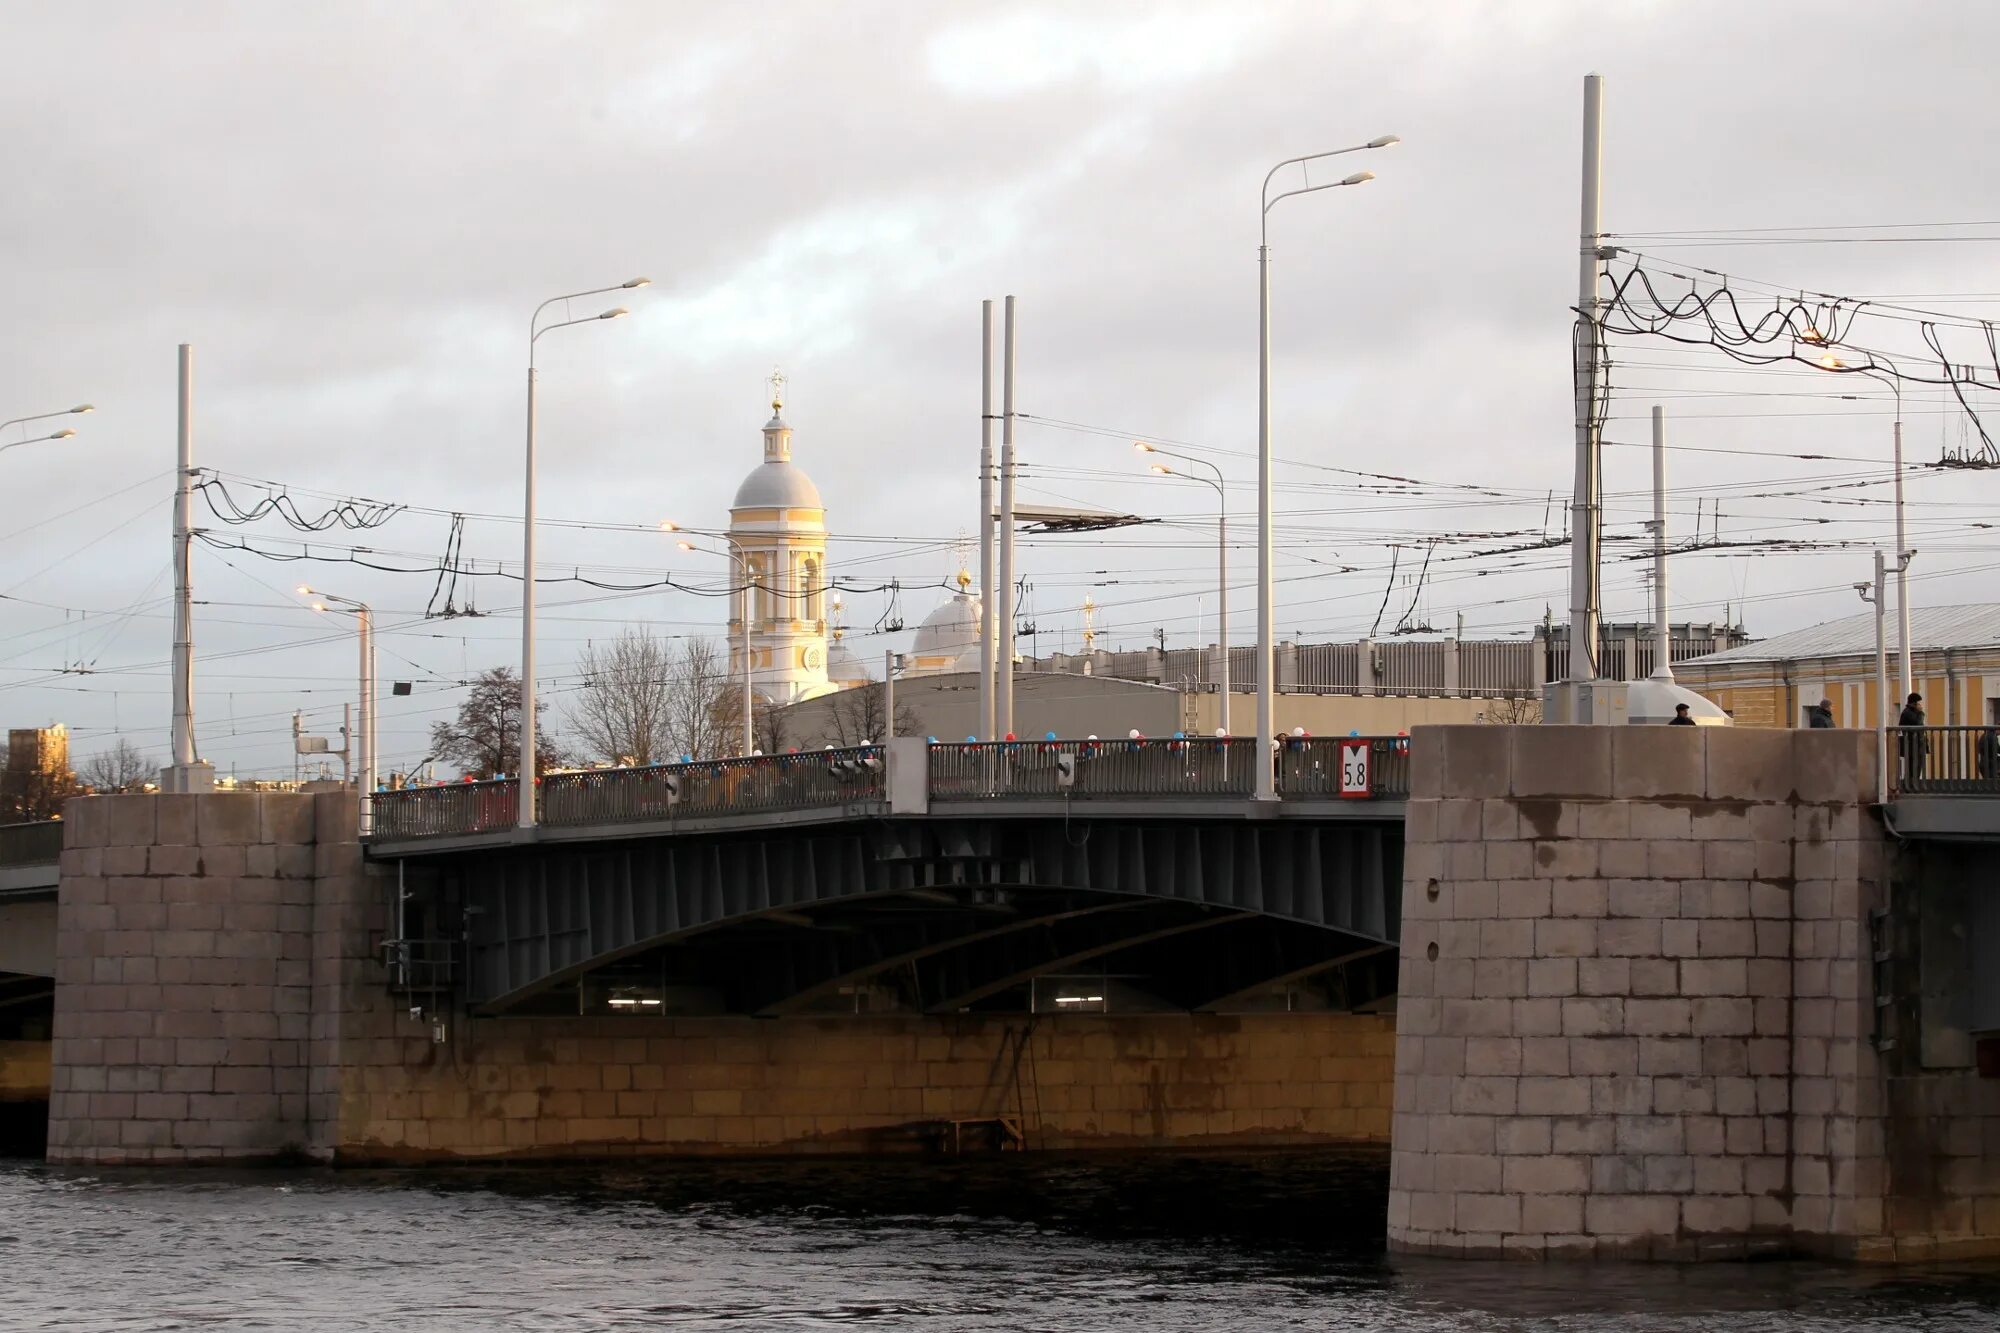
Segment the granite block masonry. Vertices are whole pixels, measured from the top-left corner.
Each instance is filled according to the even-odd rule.
[[[2000,1252],[2000,1168],[1958,1158],[1922,1208],[1903,1195],[1890,1146],[1924,1137],[1895,1116],[1890,1077],[1875,1046],[1869,912],[1885,904],[1890,861],[1880,818],[1871,808],[1872,735],[1851,731],[1545,726],[1421,728],[1414,737],[1407,842],[1389,1232],[1394,1250],[1485,1257],[1727,1258],[1798,1250],[1875,1259]],[[1965,1110],[1960,1138],[2000,1123],[2000,1086],[1955,1078],[1924,1087]],[[1940,1100],[1907,1090],[1900,1101]]]

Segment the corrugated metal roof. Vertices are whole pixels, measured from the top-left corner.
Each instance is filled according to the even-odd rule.
[[[1687,661],[1688,666],[1725,665],[1874,653],[1874,616],[1871,611]],[[1911,635],[1913,650],[1929,650],[2000,647],[2000,603],[1911,608]],[[1888,647],[1893,654],[1897,641],[1897,628],[1893,616],[1885,626]]]

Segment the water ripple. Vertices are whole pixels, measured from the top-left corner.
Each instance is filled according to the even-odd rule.
[[[1988,1333],[2000,1325],[2000,1269],[1969,1267],[1896,1274],[1812,1264],[1562,1267],[1388,1261],[1380,1242],[1386,1185],[1380,1155],[1269,1153],[1223,1156],[792,1161],[418,1172],[78,1172],[0,1161],[0,1330],[125,1333],[129,1330],[366,1330],[370,1333],[616,1333],[621,1330],[921,1330],[927,1333],[1251,1333],[1269,1328],[1345,1333],[1826,1333],[1848,1329]]]

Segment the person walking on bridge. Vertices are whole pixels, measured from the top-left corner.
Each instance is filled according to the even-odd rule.
[[[1899,716],[1898,727],[1902,730],[1898,743],[1903,763],[1903,773],[1906,780],[1920,778],[1924,766],[1926,742],[1921,730],[1926,724],[1921,693],[1911,692]]]

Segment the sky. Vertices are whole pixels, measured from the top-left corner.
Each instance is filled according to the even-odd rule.
[[[1076,651],[1086,594],[1098,604],[1099,646],[1214,641],[1214,493],[1145,471],[1131,441],[1177,442],[1227,475],[1234,641],[1253,641],[1258,186],[1274,161],[1400,134],[1404,143],[1317,169],[1373,169],[1375,182],[1286,200],[1270,214],[1278,633],[1309,642],[1464,623],[1467,638],[1519,636],[1568,605],[1564,525],[1574,450],[1571,374],[1582,76],[1605,76],[1605,229],[1656,273],[1726,274],[1747,303],[1796,289],[2000,318],[2000,181],[1978,164],[2000,8],[1938,0],[1893,21],[1863,3],[764,4],[0,4],[13,61],[0,96],[13,187],[0,219],[0,420],[92,402],[95,412],[0,431],[0,443],[73,425],[77,436],[0,452],[0,724],[68,724],[76,761],[122,740],[166,757],[176,344],[194,345],[195,458],[246,508],[283,490],[309,520],[349,497],[409,506],[378,528],[300,533],[275,516],[231,525],[196,500],[197,737],[203,757],[244,778],[292,774],[291,714],[325,735],[356,688],[352,629],[291,591],[303,580],[376,607],[383,677],[414,688],[383,703],[382,768],[413,763],[476,671],[518,661],[524,390],[529,314],[548,296],[649,276],[651,287],[577,303],[579,317],[622,302],[631,317],[560,330],[541,341],[539,649],[557,731],[580,651],[631,623],[687,637],[720,634],[724,561],[677,550],[656,526],[721,527],[737,482],[759,459],[772,370],[781,368],[796,457],[824,495],[853,647],[879,662],[976,558],[980,300],[1017,296],[1022,501],[1103,507],[1163,521],[1103,536],[1022,539],[1030,652]],[[1615,337],[1606,453],[1607,619],[1649,618],[1635,539],[1650,511],[1647,413],[1667,410],[1671,533],[1710,544],[1673,562],[1674,619],[1737,620],[1758,637],[1853,614],[1872,544],[1891,544],[1889,389],[1796,366],[1743,368],[1713,348]],[[1997,474],[1913,465],[1907,484],[1918,605],[1989,598]],[[1930,386],[1902,391],[1910,463],[1978,441],[1967,413]],[[456,618],[429,617],[454,513],[464,514]],[[1873,349],[1921,359],[1915,319],[1887,321]]]

